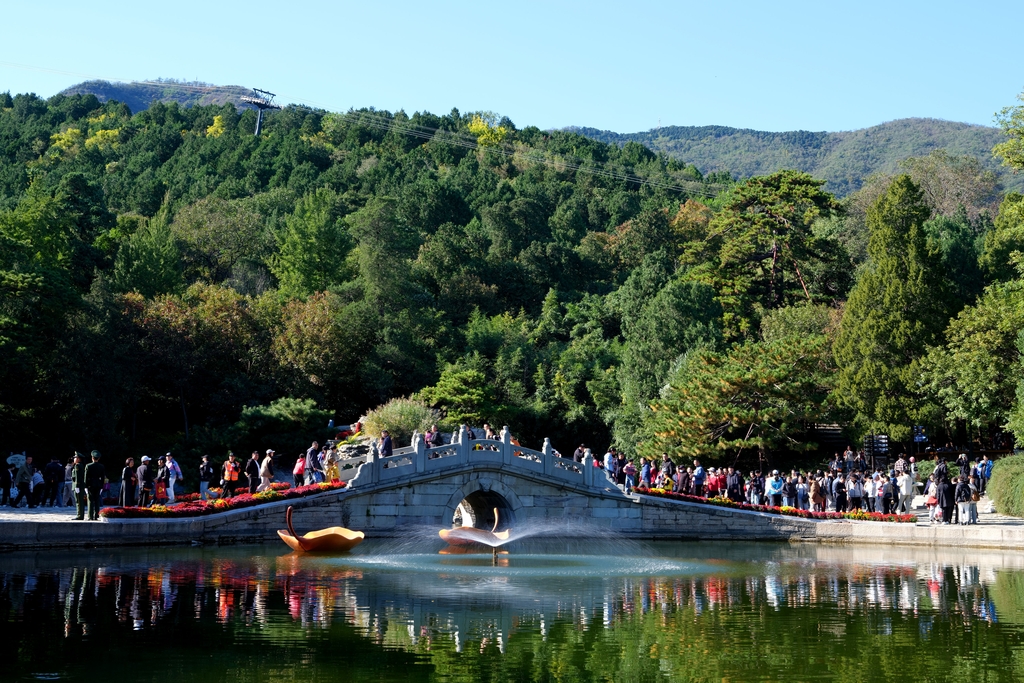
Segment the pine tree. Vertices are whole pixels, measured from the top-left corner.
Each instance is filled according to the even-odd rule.
[[[703,350],[686,355],[664,398],[652,405],[644,431],[654,435],[641,446],[641,453],[652,458],[666,451],[675,459],[697,457],[716,460],[724,454],[756,451],[760,460],[766,460],[775,449],[798,451],[812,449],[816,444],[797,440],[808,423],[821,421],[828,410],[827,400],[829,376],[827,339],[822,334],[800,337],[788,337],[772,342],[749,342],[735,345],[724,354]]]
[[[868,212],[869,242],[869,259],[847,302],[834,350],[839,370],[835,392],[836,402],[854,411],[856,424],[862,429],[886,434],[897,441],[910,436],[911,426],[929,412],[920,384],[920,363],[929,345],[936,343],[948,319],[941,280],[928,253],[924,224],[930,213],[922,192],[907,174],[894,179],[885,193]]]

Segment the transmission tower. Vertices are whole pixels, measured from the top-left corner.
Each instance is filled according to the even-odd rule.
[[[275,94],[259,89],[253,88],[253,96],[241,96],[241,101],[256,107],[258,111],[255,132],[255,137],[260,135],[262,120],[264,110],[281,109],[281,107],[273,103]]]

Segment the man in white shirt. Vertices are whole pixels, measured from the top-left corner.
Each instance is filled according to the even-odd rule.
[[[897,513],[909,513],[913,497],[914,487],[914,480],[911,474],[904,470],[897,477],[897,483],[899,490],[899,501],[897,508]]]

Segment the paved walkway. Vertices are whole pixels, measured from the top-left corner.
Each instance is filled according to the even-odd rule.
[[[5,506],[0,506],[0,524],[11,521],[64,522],[74,520],[76,512],[74,507],[57,508],[43,507],[32,508],[22,507],[15,509]],[[1018,527],[1024,525],[1024,519],[1000,514],[992,511],[992,502],[984,495],[978,504],[979,514],[979,526],[997,525]],[[933,526],[928,517],[928,509],[923,505],[924,497],[918,496],[917,501],[921,506],[913,511],[919,518],[918,525]]]

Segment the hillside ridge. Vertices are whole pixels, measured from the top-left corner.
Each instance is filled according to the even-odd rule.
[[[992,147],[1004,138],[999,128],[922,117],[892,120],[866,128],[849,131],[766,131],[715,125],[693,126],[666,126],[641,132],[624,134],[587,127],[571,126],[564,129],[607,143],[621,145],[633,141],[696,166],[703,172],[728,171],[739,177],[761,175],[785,168],[804,171],[827,181],[827,189],[843,197],[859,189],[864,179],[874,173],[896,171],[900,161],[942,149],[953,155],[972,155],[978,157],[985,168],[996,173],[1006,189],[1024,189],[1024,179],[1008,173],[991,154]]]

